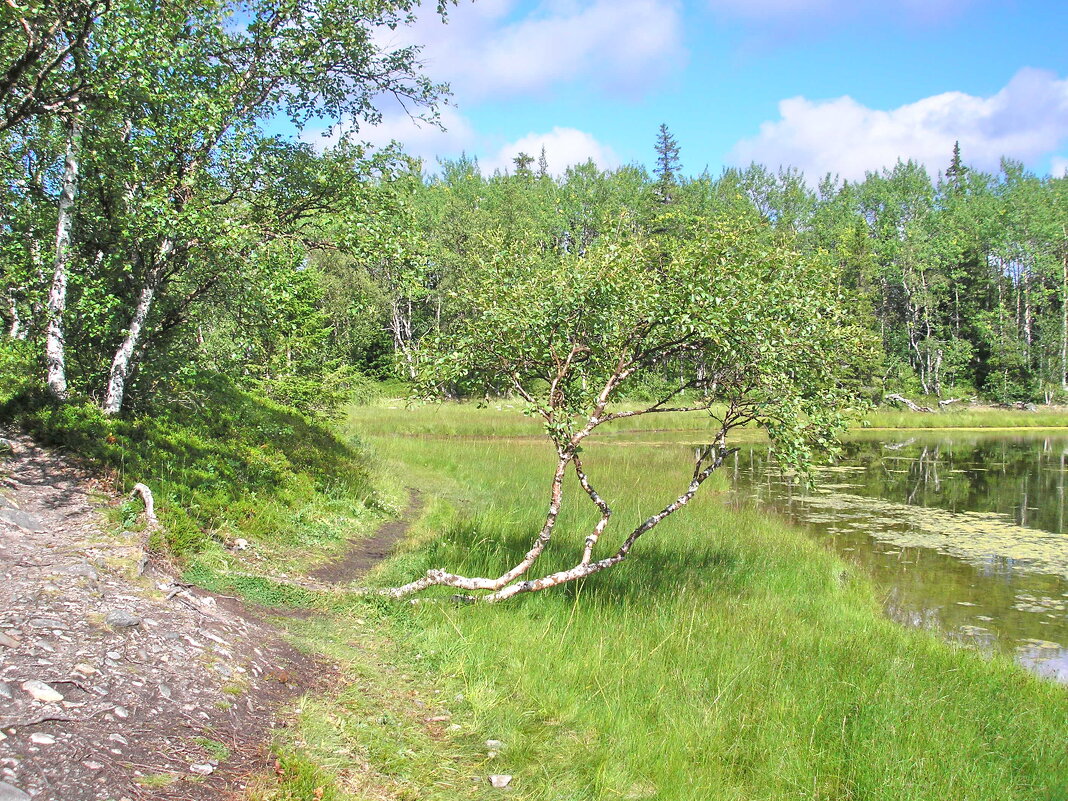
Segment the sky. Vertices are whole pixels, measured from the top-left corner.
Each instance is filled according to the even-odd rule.
[[[476,156],[484,173],[513,168],[512,159],[520,150],[537,157],[543,145],[553,173],[591,158],[604,169],[632,163],[653,167],[658,126],[666,124],[679,143],[684,175],[750,164],[797,167],[813,184],[828,172],[850,181],[908,158],[924,163],[933,175],[946,169],[956,140],[968,165],[995,171],[1003,155],[1020,161],[1039,174],[1066,174],[1068,163],[1068,0],[505,0],[460,0],[443,24],[429,3],[413,26],[380,37],[383,47],[419,44],[426,74],[451,86],[451,100],[440,112],[445,131],[414,122],[397,106],[383,105],[383,124],[360,129],[356,138],[380,145],[396,139],[434,171],[437,159]],[[303,132],[308,141],[328,142],[321,129]]]

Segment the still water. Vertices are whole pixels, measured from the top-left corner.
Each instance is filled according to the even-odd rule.
[[[1068,475],[1068,432],[990,433],[945,431],[926,433],[857,432],[847,443],[845,454],[835,466],[819,470],[814,487],[802,490],[783,478],[764,447],[755,444],[740,452],[731,466],[735,496],[740,500],[751,500],[802,525],[872,576],[884,592],[886,612],[898,622],[937,630],[946,637],[984,649],[1002,649],[1036,672],[1068,683],[1068,544],[1065,486]]]

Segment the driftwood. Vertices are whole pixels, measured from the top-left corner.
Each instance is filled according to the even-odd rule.
[[[898,393],[885,395],[886,400],[902,404],[912,411],[924,413],[935,413],[934,409],[928,406],[922,406],[906,398]]]

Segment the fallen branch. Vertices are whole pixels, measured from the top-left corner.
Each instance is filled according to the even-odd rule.
[[[158,519],[154,510],[154,498],[151,490],[144,483],[136,483],[131,492],[131,497],[140,495],[143,501],[145,508],[145,517],[149,527],[154,530],[158,525]]]
[[[976,397],[968,398],[951,398],[937,401],[939,408],[944,408],[954,403],[963,402],[967,401],[971,403],[976,401]]]
[[[899,394],[895,393],[884,396],[886,400],[902,404],[912,411],[922,413],[934,413],[934,409],[928,406],[922,406],[906,398]]]

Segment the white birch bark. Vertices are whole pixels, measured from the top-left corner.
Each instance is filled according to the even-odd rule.
[[[82,126],[80,111],[76,110],[70,122],[58,209],[53,280],[48,299],[46,340],[47,388],[57,400],[64,400],[67,395],[67,381],[65,369],[65,349],[63,323],[67,291],[70,244],[79,169],[78,158],[78,147]]]
[[[167,260],[173,251],[173,240],[165,239],[161,245],[158,256],[146,276],[125,337],[113,357],[104,407],[104,412],[109,415],[115,415],[121,411],[125,395],[126,384],[132,364],[132,357],[140,341],[142,333],[160,283]]]

